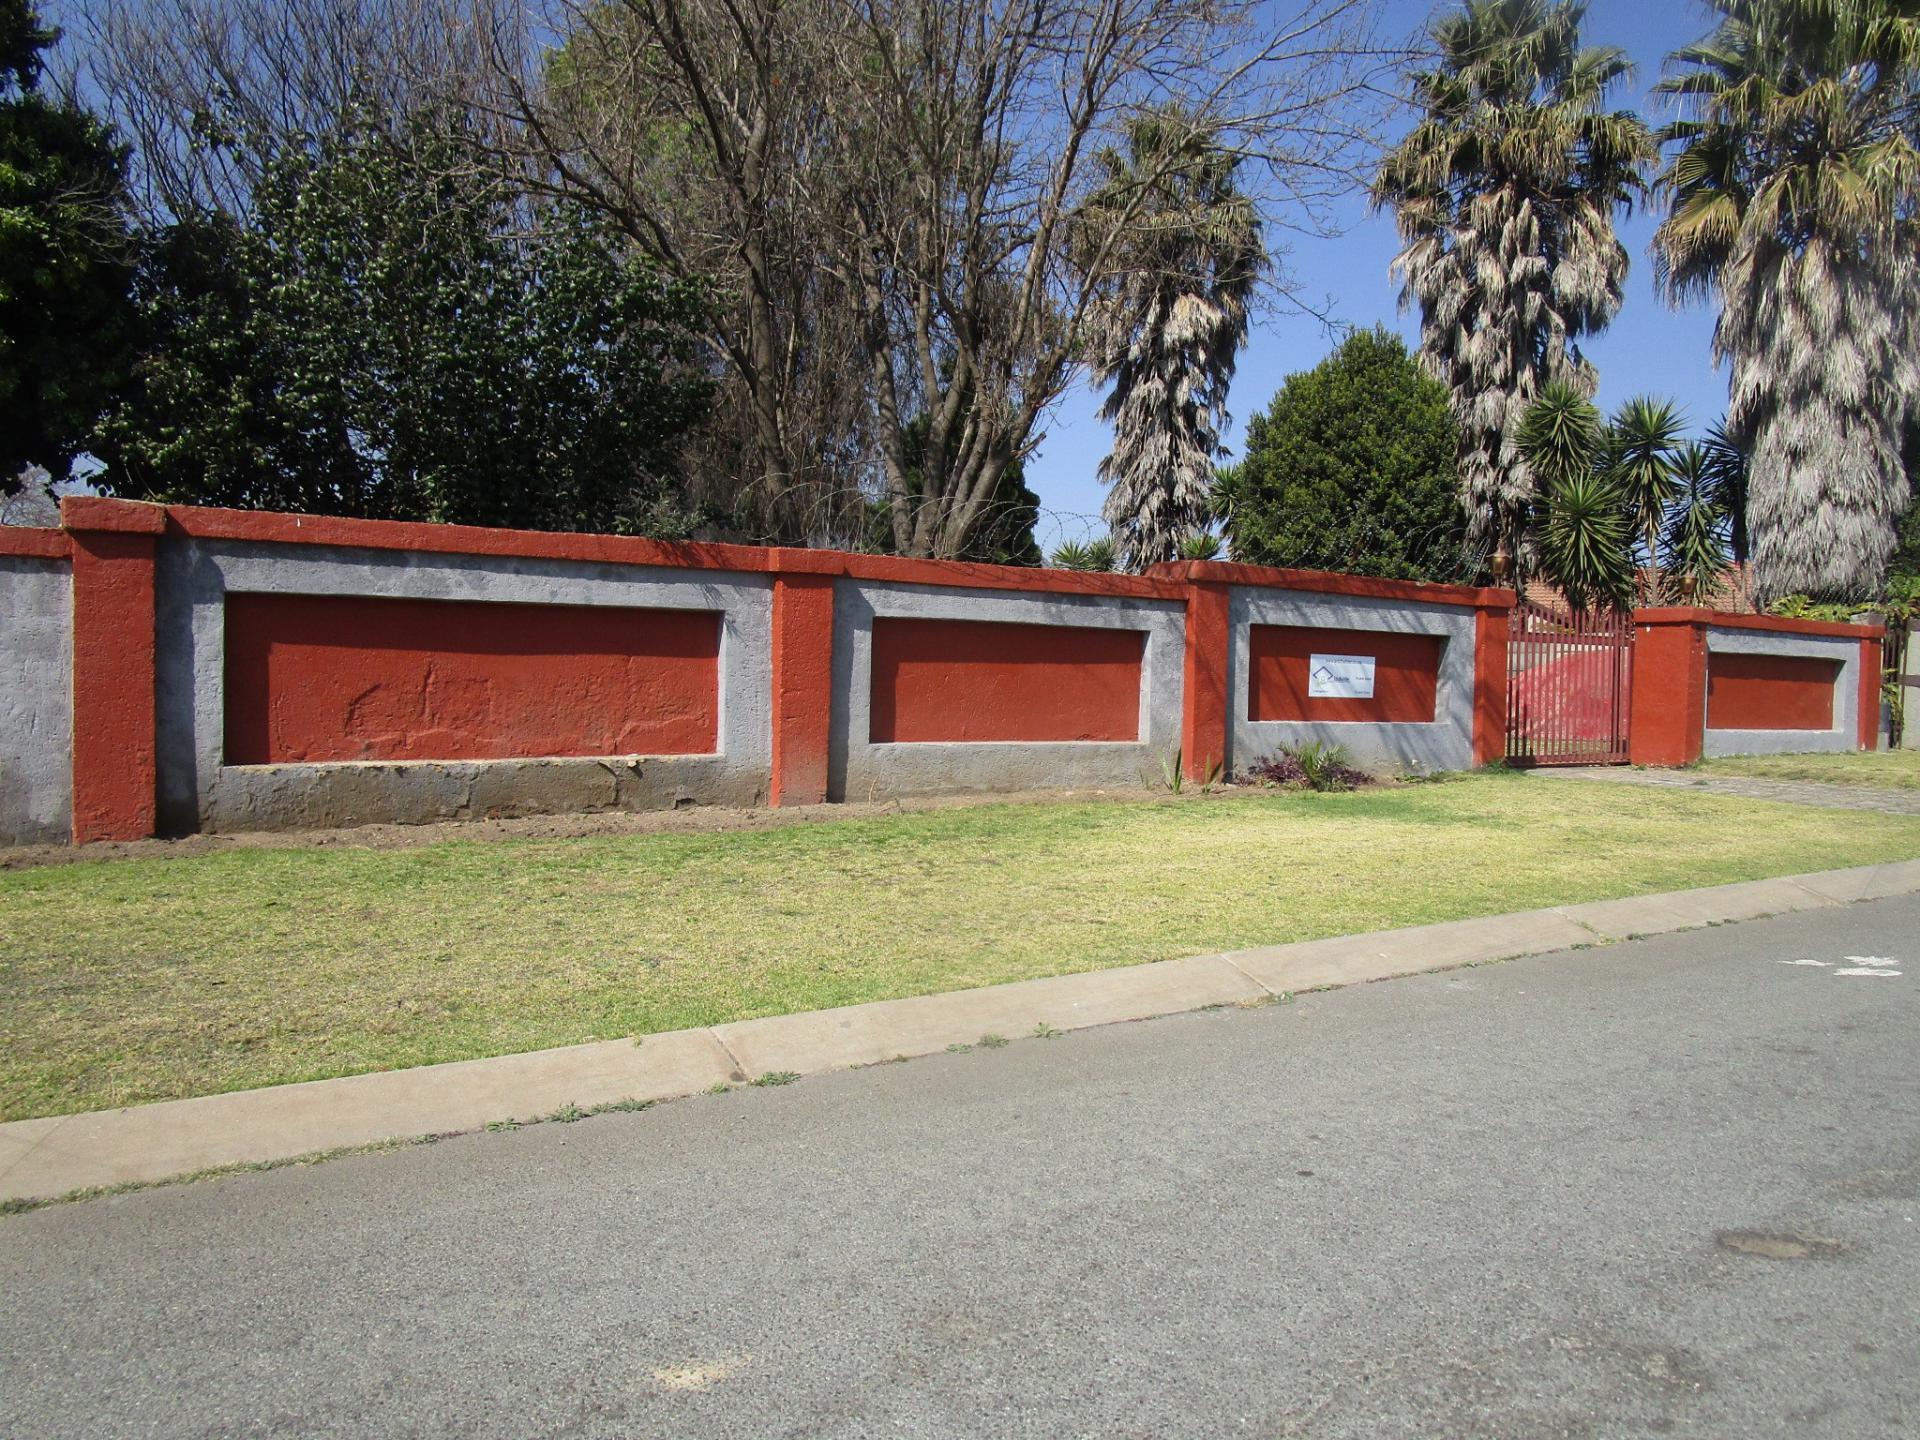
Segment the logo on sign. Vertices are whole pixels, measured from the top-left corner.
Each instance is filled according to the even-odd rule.
[[[1310,698],[1372,698],[1375,690],[1376,657],[1346,655],[1312,654],[1310,658],[1308,694]]]

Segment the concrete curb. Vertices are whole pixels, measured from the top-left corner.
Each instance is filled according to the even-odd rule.
[[[1286,994],[1920,891],[1920,859],[1186,958],[580,1046],[281,1086],[113,1110],[0,1124],[0,1201],[25,1202],[408,1138],[462,1132],[501,1121],[531,1121],[564,1109],[668,1100],[774,1073],[807,1074],[930,1054],[983,1039],[1078,1029],[1228,1004],[1257,1003]]]

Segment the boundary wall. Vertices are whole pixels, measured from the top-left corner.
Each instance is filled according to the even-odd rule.
[[[1631,699],[1630,758],[1635,765],[1679,766],[1707,757],[1799,752],[1876,750],[1881,726],[1881,626],[1731,614],[1694,608],[1657,608],[1637,611]]]
[[[67,497],[59,530],[0,530],[0,842],[125,840],[155,835],[715,804],[805,804],[906,794],[1155,784],[1176,752],[1190,780],[1246,767],[1286,742],[1337,740],[1365,764],[1464,770],[1503,753],[1508,591],[1186,561],[1130,576],[784,549],[162,506],[97,497]],[[1328,660],[1362,670],[1370,693],[1326,692]]]

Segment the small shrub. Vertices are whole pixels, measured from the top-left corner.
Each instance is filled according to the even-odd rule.
[[[1222,549],[1220,536],[1205,532],[1186,537],[1178,546],[1179,559],[1191,561],[1210,561],[1218,558]]]
[[[1854,603],[1817,601],[1805,594],[1792,594],[1776,600],[1769,608],[1768,613],[1785,618],[1807,619],[1843,623],[1851,622],[1855,615],[1871,607],[1869,602]]]
[[[1172,793],[1177,794],[1182,793],[1184,786],[1184,775],[1182,749],[1175,743],[1161,759],[1162,775],[1167,788]]]
[[[1372,783],[1373,776],[1351,764],[1349,755],[1344,746],[1331,742],[1308,741],[1295,745],[1283,746],[1278,754],[1256,763],[1246,773],[1256,783],[1275,785],[1302,785],[1312,790],[1326,792],[1343,791]]]

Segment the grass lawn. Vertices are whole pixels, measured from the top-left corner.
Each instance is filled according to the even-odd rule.
[[[1811,781],[1850,786],[1909,790],[1920,789],[1920,749],[1895,751],[1734,757],[1707,760],[1700,766],[1702,774],[1790,781]]]
[[[513,1051],[1271,943],[1920,855],[1920,819],[1773,805],[1662,789],[1569,784],[1492,774],[1355,794],[1255,793],[1160,802],[992,805],[740,832],[450,844],[386,851],[333,846],[59,865],[0,874],[0,1118],[19,1118]]]

